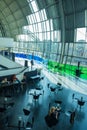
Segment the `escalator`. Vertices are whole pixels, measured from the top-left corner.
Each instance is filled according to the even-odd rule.
[[[24,71],[26,67],[22,66],[22,65],[11,60],[1,55],[0,56],[0,77],[3,76],[9,75],[16,74],[20,73]]]
[[[22,65],[15,62],[1,55],[0,56],[0,65],[9,69],[13,68],[17,68],[22,67]]]

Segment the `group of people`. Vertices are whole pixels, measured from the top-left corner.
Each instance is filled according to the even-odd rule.
[[[49,111],[49,116],[51,116],[53,118],[58,119],[58,117],[60,113],[61,107],[56,107],[52,106]]]
[[[17,77],[15,76],[17,75],[13,75],[11,79],[10,78],[9,82],[6,76],[1,82],[2,83],[18,83],[19,81]]]
[[[61,109],[60,105],[59,107],[56,107],[52,106],[49,111],[46,117],[45,116],[45,120],[48,126],[51,127],[57,124],[58,122],[59,117]]]
[[[52,106],[49,111],[47,115],[45,116],[45,120],[48,126],[50,127],[55,126],[58,122],[61,110],[61,107],[60,106],[56,107]],[[74,122],[76,114],[76,110],[75,110],[71,112],[70,110],[70,124],[74,124]]]
[[[13,74],[11,78],[8,78],[6,77],[2,79],[1,84],[5,86],[8,85],[13,86],[13,90],[12,88],[13,92],[20,92],[23,88],[25,84],[26,80],[26,78],[23,74],[23,77],[21,81],[19,80],[15,74],[14,75]],[[4,88],[5,93],[8,89],[7,87],[4,87]],[[11,91],[12,86],[10,89]],[[8,79],[9,79],[9,80],[8,81]]]

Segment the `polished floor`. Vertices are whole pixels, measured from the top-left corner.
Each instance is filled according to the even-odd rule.
[[[34,119],[33,127],[30,129],[35,130],[45,130],[49,129],[60,130],[86,130],[87,128],[87,90],[86,81],[82,81],[78,79],[75,79],[71,77],[59,75],[57,74],[53,74],[45,69],[43,69],[42,72],[41,77],[44,77],[44,79],[36,83],[37,82],[27,84],[26,88],[25,88],[20,92],[15,93],[12,97],[8,97],[15,102],[15,104],[3,113],[0,113],[0,130],[24,130],[26,126],[27,122],[32,122],[33,117]],[[57,106],[57,103],[54,101],[61,101],[62,103],[60,104],[61,108],[61,111],[59,119],[58,124],[52,128],[49,128],[46,123],[45,121],[45,117],[47,114],[51,106]],[[74,124],[71,124],[70,121],[70,112],[68,111],[75,111],[76,112]],[[82,96],[85,103],[85,104],[80,108],[78,104],[78,98],[79,100]],[[34,100],[33,97],[32,93],[36,93],[35,92],[41,94],[38,100]],[[26,109],[30,111],[30,113],[29,115],[25,115],[23,111],[23,109]],[[51,87],[55,88],[57,89],[53,92],[51,91]],[[56,85],[58,84],[56,83],[61,83],[61,87]],[[20,126],[19,128],[18,121],[21,120]],[[36,89],[38,86],[42,88],[40,89]],[[3,94],[1,94],[1,99],[3,96]],[[8,117],[7,119],[5,118]],[[49,87],[48,85],[49,83]]]

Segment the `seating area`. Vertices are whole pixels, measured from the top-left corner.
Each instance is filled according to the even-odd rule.
[[[14,75],[10,75],[2,76],[0,79],[0,89],[1,93],[5,95],[5,96],[9,95],[7,96],[12,96],[16,93],[20,92],[21,90],[21,81],[17,78],[15,74]]]
[[[75,91],[65,85],[64,84],[61,80],[56,81],[54,77],[51,78],[51,74],[53,73],[48,73],[43,70],[39,76],[38,84],[34,78],[34,81],[36,82],[27,82],[25,85],[27,86],[19,93],[15,93],[11,95],[7,95],[7,93],[4,93],[0,92],[0,129],[9,130],[25,130],[30,129],[35,130],[40,129],[42,130],[47,129],[64,130],[62,129],[69,130],[73,130],[77,129],[78,130],[82,130],[82,128],[86,127],[85,120],[86,122],[87,117],[86,113],[87,103],[86,105],[87,98],[85,94]],[[59,117],[56,123],[51,120],[49,116],[49,111],[51,107],[61,108],[59,112]],[[28,80],[31,80],[32,75],[33,76],[37,76],[36,70],[34,71],[22,73],[22,75],[25,75]],[[79,101],[81,100],[86,101],[81,106],[81,110],[80,108]],[[72,115],[73,117],[72,112],[74,112],[75,110],[75,117],[73,121]],[[73,89],[73,85],[71,82],[70,86],[71,86],[71,84]],[[64,78],[62,77],[61,77],[62,79]],[[25,80],[24,80],[25,82],[27,81]],[[83,98],[83,99],[81,98],[82,96]],[[35,72],[34,74],[32,73]],[[1,117],[2,115],[2,119]]]
[[[4,79],[5,79],[6,77],[7,81],[12,81],[12,77],[15,75],[14,74],[10,75],[0,76],[0,85],[3,80]]]
[[[0,130],[57,130],[87,130],[87,0],[0,0]]]

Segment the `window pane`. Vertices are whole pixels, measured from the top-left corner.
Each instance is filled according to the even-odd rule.
[[[50,60],[54,60],[55,62],[56,58],[56,54],[50,54]]]
[[[51,43],[51,52],[53,53],[57,53],[58,45],[58,43]]]
[[[54,20],[50,19],[50,29],[53,30],[53,21]]]
[[[38,7],[36,1],[32,1],[31,4],[34,12],[38,11]]]
[[[62,43],[58,43],[58,47],[59,51],[58,49],[59,54],[61,54],[61,49]]]
[[[72,55],[73,49],[73,43],[69,43],[68,55]]]
[[[47,35],[46,40],[50,40],[50,32],[47,32]]]
[[[42,30],[43,32],[46,31],[46,22],[42,22],[42,27],[43,29]]]
[[[65,55],[67,55],[68,51],[68,43],[66,43],[65,46]]]
[[[86,40],[85,36],[86,38],[86,28],[78,28],[77,31],[76,41],[78,41],[82,42]]]
[[[38,23],[38,32],[42,32],[42,28],[41,23]]]
[[[41,21],[47,20],[47,17],[45,9],[44,9],[40,11]]]
[[[43,40],[42,36],[43,36],[41,32],[40,34],[39,32],[38,37],[41,42]]]
[[[50,31],[50,27],[49,20],[47,20],[46,23],[46,30],[49,31]]]
[[[39,12],[36,12],[35,14],[36,18],[36,21],[39,22],[40,22],[40,19]]]

